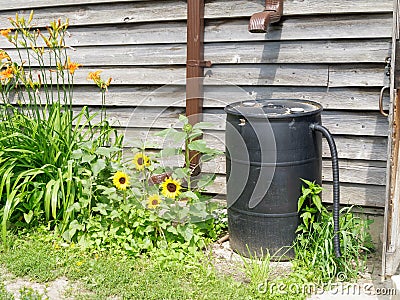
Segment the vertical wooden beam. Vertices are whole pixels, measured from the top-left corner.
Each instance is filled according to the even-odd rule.
[[[382,280],[387,275],[394,275],[400,262],[400,241],[398,237],[400,230],[399,216],[400,212],[400,183],[398,179],[400,176],[399,160],[400,150],[400,99],[399,72],[400,62],[399,58],[400,54],[399,49],[400,30],[399,23],[400,18],[399,14],[400,0],[393,0],[393,16],[392,39],[392,51],[390,77],[390,103],[388,121],[389,121],[390,131],[388,137],[388,152],[387,161],[386,184],[386,193],[385,206],[384,225],[382,255]]]

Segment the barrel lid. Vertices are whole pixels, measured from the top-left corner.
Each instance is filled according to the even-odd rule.
[[[240,115],[240,116],[249,117],[287,118],[298,117],[306,115],[316,114],[322,111],[322,107],[319,103],[311,101],[298,99],[263,99],[259,100],[247,100],[233,103],[225,107],[225,112],[229,114]]]

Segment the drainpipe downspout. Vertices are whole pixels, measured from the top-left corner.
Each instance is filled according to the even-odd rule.
[[[202,117],[203,101],[204,95],[203,88],[204,66],[210,67],[212,63],[204,61],[204,0],[187,0],[187,51],[186,74],[186,115],[189,119],[189,123],[193,125],[201,121]],[[200,157],[196,151],[190,151],[190,166],[192,170],[192,175],[197,175],[200,171],[199,160],[200,162]]]

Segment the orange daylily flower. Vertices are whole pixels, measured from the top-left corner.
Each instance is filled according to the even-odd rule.
[[[95,81],[95,82],[100,80],[100,73],[103,71],[99,70],[94,72],[89,72],[89,74],[87,78],[88,80],[92,80]]]
[[[1,72],[0,71],[0,76],[1,76],[0,80],[4,80],[7,79],[12,78],[14,77],[14,73],[12,68],[11,67],[7,67],[7,69]]]
[[[8,59],[9,61],[10,58],[8,54],[4,51],[0,51],[0,61],[2,61],[4,59]]]
[[[8,38],[9,36],[10,31],[11,33],[11,29],[3,29],[5,30],[0,30],[0,34],[5,37]]]
[[[69,56],[68,58],[66,68],[68,69],[70,74],[73,75],[76,69],[77,69],[81,66],[83,65],[81,64],[79,64],[75,62],[71,62]]]

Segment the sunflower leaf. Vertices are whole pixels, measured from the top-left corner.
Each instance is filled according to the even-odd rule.
[[[106,161],[103,159],[98,159],[92,166],[92,171],[94,176],[97,176],[106,166]]]
[[[96,149],[95,154],[101,155],[109,158],[111,154],[113,154],[119,150],[120,150],[119,148],[115,147],[98,147],[100,148]]]
[[[199,200],[198,196],[193,192],[191,191],[188,191],[181,193],[181,197],[184,198],[189,198],[195,200]]]
[[[173,156],[181,154],[182,149],[170,148],[166,148],[162,150],[161,150],[159,154],[161,156],[159,157],[164,157]]]
[[[169,128],[165,129],[161,131],[154,134],[155,136],[164,137],[168,136],[169,135],[174,132],[179,132],[176,129],[172,128]]]

